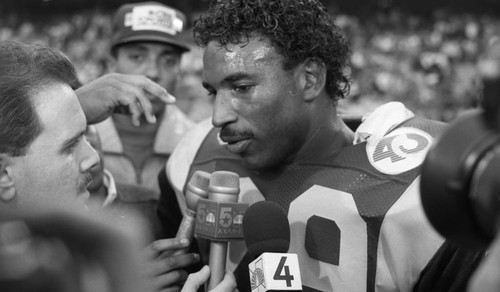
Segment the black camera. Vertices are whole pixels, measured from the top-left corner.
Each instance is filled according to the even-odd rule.
[[[423,162],[420,188],[423,207],[428,218],[437,231],[450,241],[468,248],[486,248],[496,236],[500,221],[500,72],[483,75],[483,86],[481,108],[467,112],[458,117],[436,140]]]

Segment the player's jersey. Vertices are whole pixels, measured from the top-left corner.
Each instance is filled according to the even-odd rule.
[[[411,118],[393,127],[388,127],[389,131],[337,152],[329,151],[329,145],[320,134],[306,146],[311,154],[308,159],[283,168],[279,172],[269,173],[251,172],[241,167],[237,156],[227,151],[218,137],[218,130],[211,127],[208,123],[201,125],[180,143],[167,166],[170,181],[184,210],[182,191],[188,178],[197,170],[213,171],[228,170],[240,174],[240,202],[252,203],[264,199],[276,202],[287,211],[291,229],[290,253],[298,254],[302,280],[305,290],[332,291],[411,291],[424,269],[445,240],[435,232],[424,215],[419,196],[419,168],[434,138],[444,124],[416,118]],[[244,242],[230,242],[228,258],[228,270],[234,270],[245,254]],[[241,283],[249,280],[238,279],[239,291],[247,291]],[[245,270],[241,275],[245,275],[248,267],[244,264],[239,267]]]

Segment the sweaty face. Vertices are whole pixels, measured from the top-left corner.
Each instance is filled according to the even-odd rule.
[[[87,187],[91,180],[90,168],[99,162],[98,155],[84,138],[86,127],[86,119],[74,92],[69,86],[61,84],[49,84],[35,91],[32,96],[43,130],[30,146],[26,155],[13,158],[12,174],[19,206],[35,208],[41,204],[58,205],[75,204],[75,200],[81,203],[85,202],[89,195]]]
[[[252,169],[261,170],[274,167],[285,162],[291,161],[304,142],[306,133],[307,122],[305,113],[307,106],[303,99],[303,91],[300,86],[298,70],[284,71],[281,55],[277,54],[274,48],[264,40],[253,37],[248,44],[230,45],[226,49],[215,42],[210,42],[204,53],[203,85],[214,98],[214,106],[212,120],[214,126],[221,128],[220,136],[223,141],[228,143],[227,147],[232,152],[240,156],[244,165]]]
[[[116,58],[112,66],[112,70],[118,73],[140,75],[144,75],[165,88],[172,93],[180,73],[180,61],[181,55],[175,47],[167,44],[150,42],[139,42],[119,46],[117,50]],[[165,105],[163,102],[156,100],[153,103],[154,114],[158,114],[164,109]]]

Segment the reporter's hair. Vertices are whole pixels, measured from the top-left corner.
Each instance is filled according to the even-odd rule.
[[[263,36],[284,58],[283,64],[285,70],[291,70],[309,58],[322,61],[326,67],[326,91],[335,101],[346,96],[350,88],[350,79],[346,73],[350,56],[350,51],[345,37],[338,26],[334,24],[334,17],[330,15],[321,3],[315,0],[220,0],[212,4],[207,14],[203,15],[194,22],[193,34],[197,44],[205,48],[210,41],[215,41],[227,48],[227,44],[238,44],[248,42],[249,38]]]
[[[48,85],[56,83],[66,84],[72,87],[78,84],[76,71],[69,59],[61,51],[41,45],[29,45],[13,41],[1,41],[0,46],[0,152],[14,156],[20,156],[25,155],[30,145],[42,131],[43,127],[35,109],[36,104],[32,97],[34,93]]]

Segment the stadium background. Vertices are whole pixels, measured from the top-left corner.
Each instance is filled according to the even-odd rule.
[[[391,0],[354,0],[344,1],[322,0],[330,12],[337,16],[337,24],[344,28],[352,48],[352,76],[353,82],[350,96],[340,104],[342,109],[351,115],[363,114],[379,104],[393,100],[402,101],[410,108],[419,114],[449,122],[465,109],[477,106],[481,90],[481,83],[477,71],[477,62],[491,52],[491,46],[500,41],[500,1],[494,0],[465,1],[461,0],[425,0],[413,1]],[[16,40],[28,43],[41,43],[56,47],[65,52],[75,64],[82,82],[87,82],[105,73],[111,23],[110,15],[121,4],[135,1],[103,0],[1,0],[0,5],[0,40]],[[197,49],[188,30],[184,35],[185,40],[192,43],[193,51],[183,58],[183,73],[177,94],[178,102],[194,111],[191,115],[196,121],[205,117],[210,113],[210,101],[200,84],[201,60],[201,51]],[[209,0],[188,0],[166,1],[158,1],[177,8],[187,14],[189,29],[193,20],[209,6]]]

